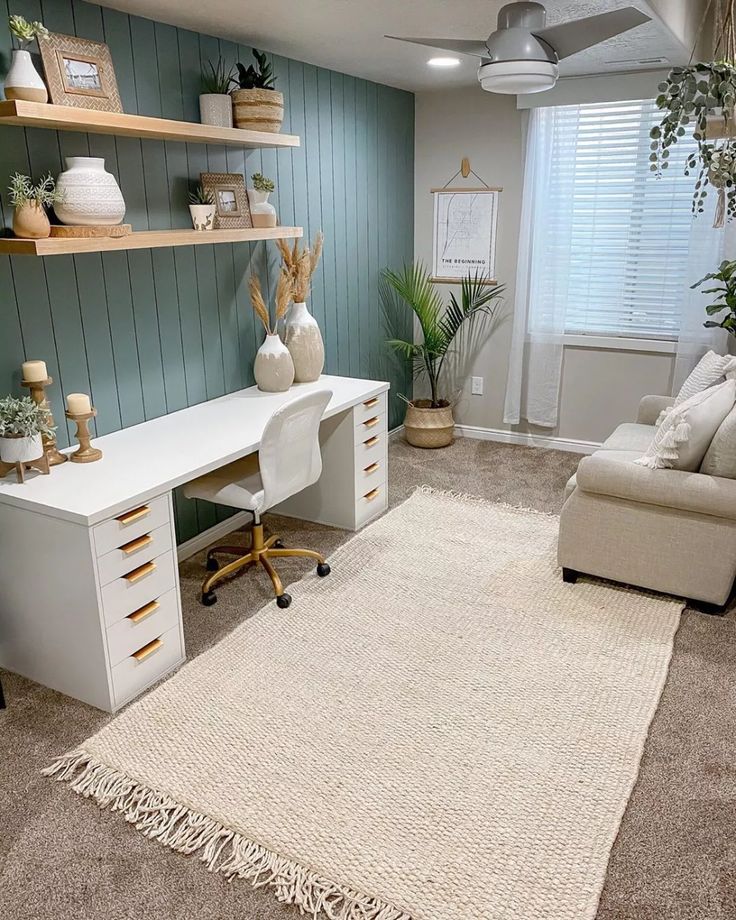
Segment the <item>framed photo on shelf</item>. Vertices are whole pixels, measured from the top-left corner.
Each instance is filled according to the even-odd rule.
[[[203,189],[212,193],[216,209],[214,229],[245,229],[253,226],[249,203],[246,191],[244,176],[240,174],[210,173],[202,173],[200,178]]]
[[[475,276],[476,272],[495,284],[495,255],[499,188],[452,188],[432,189],[434,201],[432,278],[433,282],[458,283],[469,273]]]
[[[122,113],[122,107],[109,48],[106,44],[68,35],[50,33],[47,37],[39,39],[39,46],[49,91],[50,100],[53,104],[104,111],[111,113]]]

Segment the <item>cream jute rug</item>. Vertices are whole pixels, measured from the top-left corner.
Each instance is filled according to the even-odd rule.
[[[213,870],[273,887],[279,900],[297,904],[309,915],[355,920],[582,920],[594,916],[610,851],[636,776],[649,724],[664,684],[682,604],[672,600],[592,582],[564,585],[554,561],[558,518],[424,490],[349,541],[333,555],[330,578],[308,577],[293,588],[294,604],[284,612],[273,602],[46,771],[71,783],[73,790],[121,813],[143,833],[181,852],[198,856]]]

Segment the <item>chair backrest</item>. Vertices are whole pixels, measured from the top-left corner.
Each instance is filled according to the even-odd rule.
[[[321,475],[322,463],[319,441],[319,426],[326,407],[332,396],[332,390],[322,389],[299,396],[286,403],[272,415],[265,427],[259,450],[260,472],[264,490],[264,510],[275,505],[317,481]]]

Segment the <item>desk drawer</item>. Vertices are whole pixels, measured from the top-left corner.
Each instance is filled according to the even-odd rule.
[[[359,497],[356,504],[356,529],[360,528],[371,519],[379,514],[387,508],[387,488],[385,483],[375,487]]]
[[[355,426],[355,431],[354,444],[362,443],[374,436],[379,435],[385,435],[387,428],[387,418],[385,413],[379,414],[374,414]]]
[[[119,577],[162,554],[171,548],[171,528],[168,522],[154,530],[130,541],[119,548],[111,551],[98,559],[99,583],[104,586],[114,579]]]
[[[107,631],[108,652],[111,665],[115,665],[135,651],[175,626],[179,624],[179,614],[176,591],[172,589],[161,597],[152,601],[110,626]]]
[[[382,484],[386,481],[387,475],[387,461],[385,455],[363,467],[357,465],[355,473],[355,486],[357,495],[362,496],[377,486]]]
[[[388,439],[386,433],[372,435],[365,440],[355,444],[355,452],[354,450],[356,472],[361,471],[375,462],[385,463],[387,456],[387,449]]]
[[[142,505],[133,507],[120,515],[97,525],[93,529],[96,554],[100,557],[169,522],[169,506],[168,495],[162,495]]]
[[[162,676],[182,659],[183,651],[178,624],[137,649],[135,653],[127,656],[112,668],[113,694],[116,706],[120,706],[150,684]]]
[[[355,427],[357,428],[365,422],[376,416],[385,416],[387,409],[387,393],[382,393],[354,407],[354,413]]]
[[[114,580],[102,587],[103,612],[106,625],[110,626],[157,598],[176,586],[175,560],[171,550]]]

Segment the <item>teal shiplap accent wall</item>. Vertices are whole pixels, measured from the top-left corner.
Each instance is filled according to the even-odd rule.
[[[12,172],[59,174],[65,155],[104,156],[108,170],[117,176],[127,204],[126,219],[136,230],[191,226],[187,206],[188,183],[203,171],[261,172],[274,178],[278,189],[273,197],[282,225],[302,225],[311,238],[320,227],[325,231],[324,259],[316,277],[310,304],[326,339],[326,373],[391,380],[393,393],[410,391],[405,372],[387,357],[377,291],[380,268],[410,262],[413,252],[414,97],[409,93],[276,56],[273,65],[285,102],[284,132],[300,135],[303,145],[296,150],[260,151],[12,127],[0,128],[0,178],[3,226],[10,226],[12,216],[4,191]],[[253,384],[252,361],[262,338],[247,297],[247,276],[258,271],[267,289],[279,262],[273,243],[189,247],[41,258],[0,256],[0,393],[20,393],[20,365],[24,358],[45,358],[55,382],[49,393],[62,447],[71,442],[63,414],[63,392],[89,392],[98,411],[96,433],[105,434]],[[73,0],[0,0],[0,76],[9,64],[10,36],[4,26],[8,12],[42,20],[49,30],[106,42],[110,47],[124,111],[197,122],[200,62],[221,56],[228,61],[250,59],[248,47]],[[228,511],[175,495],[180,542],[213,525]],[[394,394],[391,401],[391,426],[402,421],[401,405]]]

